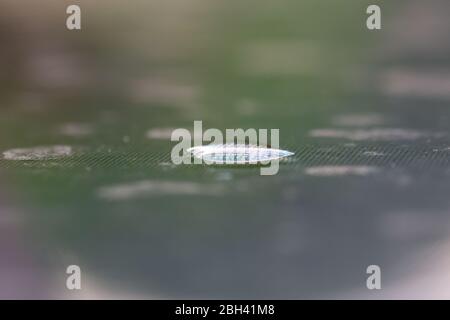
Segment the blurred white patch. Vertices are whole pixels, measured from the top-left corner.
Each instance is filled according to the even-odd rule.
[[[171,170],[177,167],[177,165],[176,165],[171,162],[162,162],[158,164],[162,169],[162,170],[166,171]]]
[[[218,172],[216,175],[215,179],[219,181],[231,181],[233,178],[233,176],[231,172],[227,171],[222,171],[224,172]]]
[[[126,200],[157,195],[197,195],[218,196],[222,195],[225,191],[221,185],[215,184],[206,184],[182,181],[164,181],[145,180],[141,181],[102,187],[98,190],[98,196],[108,200]]]
[[[362,153],[364,154],[363,155],[367,156],[374,157],[384,156],[385,154],[381,152],[373,151],[366,151]]]
[[[67,124],[63,124],[60,128],[59,131],[61,134],[73,137],[81,137],[89,135],[93,133],[93,128],[90,124],[82,123],[65,123]]]
[[[388,24],[387,28],[390,33],[386,33],[382,45],[384,51],[380,54],[396,57],[411,57],[411,55],[418,56],[418,55],[425,56],[439,52],[443,53],[448,52],[449,46],[448,36],[450,33],[450,25],[448,17],[449,8],[449,2],[445,0],[441,1],[428,1],[425,6],[422,0],[410,0],[407,5],[398,8],[399,12],[386,21]]]
[[[253,100],[249,99],[241,99],[243,100],[239,100],[236,104],[236,108],[237,112],[243,115],[253,115],[257,113],[258,107],[257,103]]]
[[[400,240],[412,240],[428,236],[433,236],[447,230],[446,224],[442,224],[441,218],[436,217],[436,213],[433,215],[426,214],[422,212],[398,212],[392,213],[386,215],[381,222],[380,229],[383,235],[390,238]],[[444,213],[442,216],[446,216]]]
[[[192,106],[199,96],[200,94],[200,88],[195,85],[168,79],[155,77],[156,78],[151,78],[136,80],[133,82],[130,88],[132,97],[134,101],[142,103],[161,103],[176,106]]]
[[[122,137],[122,142],[126,144],[130,142],[130,137],[126,135]]]
[[[40,146],[28,148],[17,148],[8,150],[3,152],[4,159],[11,160],[43,160],[56,159],[69,156],[73,154],[72,146],[62,145],[56,145],[54,146]]]
[[[162,140],[169,140],[170,142],[171,136],[173,131],[177,129],[174,128],[151,128],[153,129],[149,129],[146,133],[146,137],[149,139]],[[202,139],[202,133],[191,132],[191,137],[193,138],[197,138]]]
[[[338,126],[361,127],[370,126],[374,126],[383,124],[384,120],[382,116],[377,114],[347,114],[335,116],[332,120],[333,124]]]
[[[146,137],[150,139],[170,140],[172,132],[176,129],[172,128],[152,128],[146,132]]]
[[[71,87],[76,86],[76,87],[85,85],[90,82],[91,76],[89,69],[84,61],[78,56],[53,48],[47,48],[33,51],[27,56],[29,60],[26,65],[26,70],[28,78],[34,83],[40,86],[51,88]]]
[[[368,166],[318,166],[314,167],[309,167],[304,170],[307,175],[318,176],[336,176],[353,175],[364,176],[375,173],[379,172],[380,169],[378,167]]]
[[[450,71],[427,71],[395,69],[387,71],[380,76],[380,85],[383,92],[389,95],[399,96],[416,97],[450,99]]]
[[[321,49],[315,43],[287,41],[274,41],[270,42],[261,42],[253,43],[243,48],[241,56],[241,68],[246,73],[254,75],[291,75],[314,74],[321,69]]]
[[[413,140],[421,138],[442,137],[443,133],[432,133],[410,129],[390,128],[374,128],[372,129],[357,129],[353,130],[341,129],[315,129],[310,131],[309,134],[311,137],[324,138],[338,138],[361,141],[362,140]]]
[[[353,148],[357,146],[357,144],[355,143],[344,143],[343,146],[349,148]]]

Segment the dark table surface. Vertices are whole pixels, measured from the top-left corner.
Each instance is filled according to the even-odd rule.
[[[125,6],[123,2],[81,1],[82,31],[65,30],[65,5],[49,2],[20,4],[7,0],[0,11],[1,70],[0,87],[0,298],[445,298],[450,298],[450,70],[450,5],[449,1],[282,1],[278,2],[244,1],[136,1]],[[193,120],[202,120],[205,128],[280,128],[280,147],[296,154],[281,163],[278,175],[261,177],[258,167],[239,166],[172,165],[170,133],[175,128],[193,129]],[[83,275],[83,290],[77,292],[65,290],[66,266],[79,264]],[[382,30],[370,31],[365,27],[366,7],[373,2],[382,8]],[[366,267],[375,264],[382,269],[382,290],[366,289]]]

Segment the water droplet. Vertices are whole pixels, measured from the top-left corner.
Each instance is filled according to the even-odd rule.
[[[283,158],[294,154],[294,153],[284,150],[247,145],[233,144],[218,145],[197,146],[186,150],[189,152],[195,157],[203,160],[208,164],[255,164]]]

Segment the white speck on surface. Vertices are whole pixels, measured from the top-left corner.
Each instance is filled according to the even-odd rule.
[[[163,140],[170,140],[172,133],[175,129],[173,128],[152,128],[146,132],[146,137],[150,139]]]
[[[17,148],[8,150],[3,152],[4,159],[11,160],[16,160],[20,161],[27,160],[43,160],[56,159],[66,157],[72,155],[73,151],[71,146],[63,145],[56,145],[52,146],[40,146],[28,148]]]
[[[171,170],[177,167],[177,165],[171,162],[162,162],[158,164],[162,169],[162,170],[166,171]]]
[[[344,143],[343,146],[349,148],[353,148],[357,146],[357,144],[352,142],[350,143]]]
[[[98,190],[98,197],[109,200],[125,200],[148,197],[158,195],[158,196],[165,195],[193,195],[220,196],[226,191],[221,185],[215,184],[205,184],[183,181],[164,181],[145,180],[141,181],[102,187]]]
[[[123,136],[122,139],[123,143],[127,143],[126,144],[130,142],[130,137],[128,136]]]
[[[362,155],[374,157],[382,156],[386,155],[384,153],[375,151],[366,151],[362,153],[364,154]]]
[[[340,126],[359,127],[363,127],[379,125],[383,124],[385,120],[384,120],[382,116],[377,114],[347,114],[341,115],[336,116],[331,120],[334,125]]]
[[[314,129],[309,132],[309,136],[319,138],[338,138],[358,141],[367,140],[382,140],[386,141],[393,140],[414,140],[422,138],[442,137],[443,133],[433,133],[409,129],[391,128],[375,128],[373,129],[357,129],[353,130],[341,129]]]
[[[307,175],[318,176],[336,176],[353,175],[364,176],[375,173],[379,172],[380,169],[378,167],[368,166],[318,166],[314,167],[309,167],[304,170]]]

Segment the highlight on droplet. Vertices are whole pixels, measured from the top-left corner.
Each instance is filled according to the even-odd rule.
[[[213,144],[211,145],[197,146],[187,149],[193,156],[203,161],[207,164],[234,164],[238,165],[253,164],[266,164],[274,160],[278,160],[293,155],[290,151],[264,147],[238,144]]]

